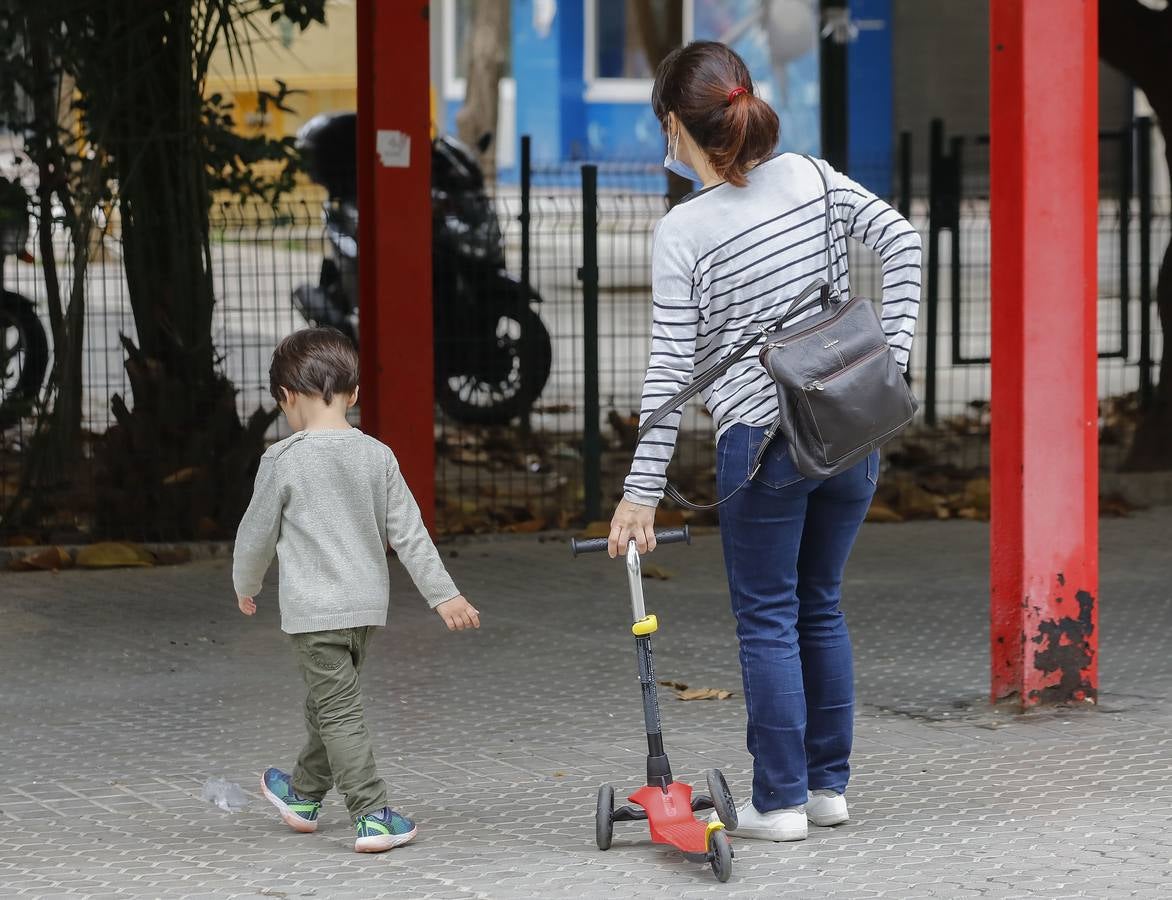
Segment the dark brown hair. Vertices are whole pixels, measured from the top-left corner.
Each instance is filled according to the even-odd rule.
[[[340,332],[332,328],[310,328],[295,332],[282,340],[274,351],[269,371],[270,391],[279,404],[283,399],[280,391],[282,387],[292,393],[321,397],[328,405],[336,395],[350,396],[357,387],[359,376],[359,358],[353,343]]]
[[[652,97],[653,109],[664,130],[668,130],[668,113],[674,113],[706,155],[717,174],[730,184],[744,187],[748,170],[775,150],[779,135],[779,121],[776,112],[755,94],[751,75],[742,58],[730,48],[718,42],[697,41],[669,53],[657,69]]]

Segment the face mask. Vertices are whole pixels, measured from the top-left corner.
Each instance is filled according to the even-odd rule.
[[[678,150],[679,134],[678,130],[674,142],[669,143],[668,151],[664,161],[664,167],[671,172],[694,183],[698,183],[702,180],[695,171],[676,156]]]

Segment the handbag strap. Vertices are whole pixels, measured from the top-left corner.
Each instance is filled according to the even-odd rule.
[[[674,485],[669,482],[665,485],[664,491],[666,496],[682,507],[696,511],[710,511],[718,508],[736,495],[753,481],[764,464],[766,453],[776,437],[782,421],[780,415],[768,427],[759,446],[747,476],[739,485],[726,496],[712,504],[702,505],[695,504],[685,498]]]
[[[714,365],[658,407],[640,426],[636,443],[643,440],[649,431],[689,400],[713,384],[723,374],[747,355],[750,350],[764,337],[782,328],[787,321],[820,305],[824,310],[829,304],[829,296],[838,294],[833,262],[834,237],[832,227],[829,183],[822,169],[809,154],[802,155],[815,168],[823,187],[827,263],[825,281],[818,279],[812,282],[795,298],[780,319],[771,326],[763,326],[726,358]],[[764,462],[765,454],[775,438],[782,421],[779,417],[768,427],[746,479],[727,496],[712,504],[700,505],[691,503],[669,482],[665,487],[665,494],[681,506],[698,511],[706,511],[718,508],[742,490],[755,478]],[[819,295],[812,303],[809,299],[815,294]]]
[[[828,285],[819,278],[807,286],[790,305],[781,318],[771,326],[763,326],[738,347],[734,352],[710,368],[662,404],[648,416],[639,429],[637,441],[641,441],[652,428],[694,396],[712,385],[721,375],[746,356],[751,349],[763,338],[779,329],[792,317],[821,305],[824,309],[828,303]],[[815,293],[820,295],[814,302],[808,302]]]
[[[821,181],[824,191],[825,229],[827,237],[827,258],[826,281],[830,288],[830,293],[838,294],[833,264],[833,253],[834,237],[832,226],[830,195],[830,188],[824,172],[811,155],[803,154],[804,158],[814,167]]]

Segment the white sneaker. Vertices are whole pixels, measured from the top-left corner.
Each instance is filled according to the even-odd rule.
[[[850,820],[845,796],[832,790],[816,790],[809,793],[809,797],[806,810],[809,821],[816,826],[829,827],[845,823]]]
[[[805,807],[788,808],[762,813],[755,808],[750,800],[737,808],[738,820],[737,829],[728,831],[730,835],[737,837],[783,842],[803,840],[807,838],[808,828]],[[714,811],[707,820],[713,823],[720,820]]]

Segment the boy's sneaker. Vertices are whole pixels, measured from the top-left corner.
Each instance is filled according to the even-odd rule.
[[[355,822],[357,836],[354,848],[356,852],[383,852],[410,842],[416,836],[417,830],[414,822],[385,806],[382,810],[358,818]]]
[[[808,833],[807,817],[805,807],[788,808],[762,813],[757,810],[750,799],[737,809],[738,819],[737,829],[727,831],[731,836],[780,842],[806,840]],[[709,816],[709,822],[717,822],[719,819],[715,812]]]
[[[831,790],[816,790],[810,792],[806,810],[809,821],[817,826],[828,827],[839,825],[849,821],[849,816],[846,799],[843,795]]]
[[[261,785],[263,794],[279,811],[284,822],[296,831],[304,833],[315,832],[318,826],[317,819],[321,804],[317,801],[302,797],[293,790],[291,776],[281,770],[270,767],[262,774]]]

